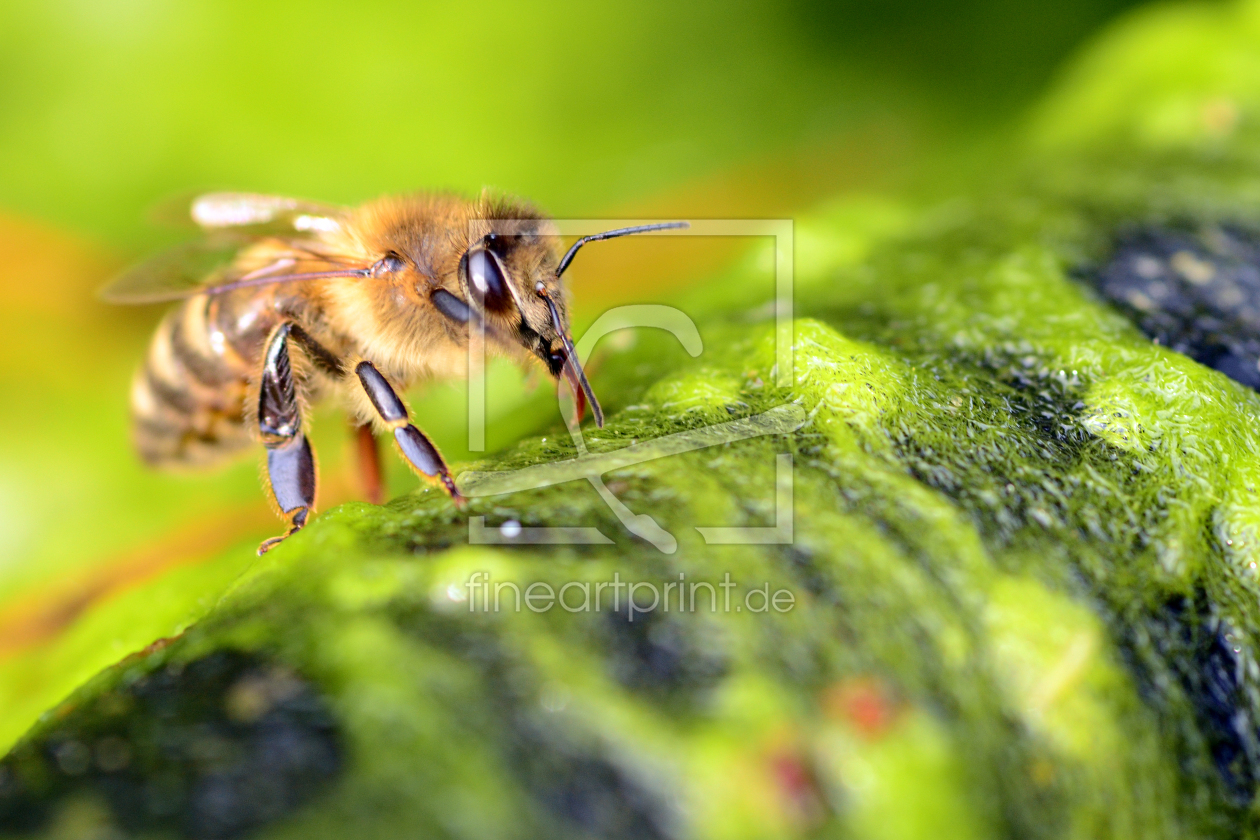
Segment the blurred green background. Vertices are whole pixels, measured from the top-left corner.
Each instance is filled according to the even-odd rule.
[[[817,145],[835,148],[836,137],[883,119],[910,133],[933,127],[974,128],[1007,116],[1041,88],[1065,53],[1126,4],[1123,0],[941,0],[880,4],[854,0],[714,3],[476,3],[56,2],[11,2],[0,11],[0,149],[5,163],[0,198],[6,208],[125,247],[145,242],[143,212],[162,195],[208,186],[235,186],[354,202],[382,192],[439,187],[474,190],[488,184],[532,197],[556,214],[595,214],[641,202],[733,167]]]
[[[315,3],[10,1],[0,5],[0,434],[0,656],[36,656],[41,643],[95,603],[161,572],[275,532],[251,460],[207,477],[162,476],[143,470],[130,453],[126,417],[127,383],[161,310],[106,308],[91,295],[114,269],[187,233],[152,223],[152,208],[202,189],[242,189],[353,203],[384,193],[439,188],[473,192],[488,187],[523,195],[559,217],[786,217],[836,194],[914,189],[925,177],[962,179],[982,171],[1068,54],[1132,4],[1119,0],[855,2],[628,3]],[[732,243],[642,242],[592,249],[573,279],[580,323],[611,302],[663,300],[684,282],[700,282],[733,254]],[[547,385],[530,394],[513,371],[498,370],[490,405],[490,444],[501,446],[558,418]],[[462,400],[457,387],[440,385],[413,397],[420,420],[452,458],[462,458]],[[356,493],[344,459],[347,437],[334,412],[318,417],[323,507]],[[414,486],[406,471],[389,462],[395,492]]]

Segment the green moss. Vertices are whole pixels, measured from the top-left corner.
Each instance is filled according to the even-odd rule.
[[[792,385],[777,386],[767,273],[755,257],[687,305],[705,341],[698,359],[656,330],[603,357],[598,383],[613,409],[607,429],[587,429],[585,445],[600,458],[638,442],[792,407],[774,433],[615,466],[602,478],[624,506],[675,538],[670,552],[630,535],[590,483],[578,480],[476,500],[464,515],[433,491],[418,491],[382,507],[343,505],[252,566],[212,610],[174,642],[109,669],[30,731],[18,754],[37,755],[77,726],[74,710],[144,673],[176,675],[224,649],[283,664],[321,692],[347,748],[346,766],[324,794],[268,823],[265,836],[526,836],[1185,837],[1255,836],[1260,760],[1260,605],[1256,393],[1148,339],[1078,281],[1107,262],[1115,234],[1130,223],[1260,226],[1253,178],[1240,176],[1258,145],[1243,128],[1205,148],[1114,128],[1142,124],[1169,86],[1146,59],[1152,49],[1183,62],[1257,48],[1249,7],[1153,13],[1098,48],[1071,85],[1052,99],[1028,164],[982,195],[930,205],[869,198],[839,201],[799,224]],[[721,608],[725,575],[738,584],[730,608],[682,610],[603,594],[602,609],[509,609],[517,591],[545,584],[578,604],[609,581],[710,583]],[[792,455],[793,541],[789,544],[708,545],[696,528],[776,526],[776,456]],[[509,543],[519,527],[598,527],[611,544],[469,545],[469,516]],[[475,469],[502,472],[576,457],[563,433],[529,441]],[[1169,102],[1220,94],[1207,73],[1188,76]],[[750,589],[791,593],[790,610],[758,610]],[[1240,127],[1260,114],[1260,88],[1237,94]],[[84,800],[67,795],[44,804],[64,822]],[[24,783],[16,760],[7,760],[0,795]],[[474,576],[498,588],[504,610],[490,610]],[[42,773],[68,772],[46,751]]]

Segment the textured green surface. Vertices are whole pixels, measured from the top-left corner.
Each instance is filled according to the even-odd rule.
[[[621,500],[677,536],[678,551],[667,555],[628,535],[588,484],[574,483],[473,503],[488,525],[597,525],[616,545],[544,548],[467,546],[467,522],[435,492],[418,492],[381,507],[342,505],[251,568],[201,621],[163,649],[134,657],[80,689],[69,706],[91,710],[95,697],[146,672],[234,648],[283,663],[322,690],[347,749],[346,767],[321,796],[264,829],[267,837],[525,836],[1220,837],[1255,834],[1260,613],[1257,394],[1148,340],[1070,278],[1106,258],[1113,234],[1128,222],[1260,225],[1253,160],[1260,149],[1260,80],[1247,70],[1260,52],[1260,5],[1152,11],[1104,41],[1040,112],[1027,153],[971,196],[944,201],[844,200],[797,224],[795,385],[775,388],[768,277],[760,253],[682,306],[697,320],[706,349],[696,360],[655,330],[603,357],[596,383],[611,412],[608,428],[586,435],[593,452],[795,403],[809,419],[798,431],[651,461],[604,476]],[[794,592],[791,611],[654,613],[470,612],[465,584],[475,571],[502,582],[722,580]],[[775,454],[794,455],[795,539],[791,546],[705,546],[693,527],[771,523]],[[573,445],[550,434],[478,468],[510,469],[573,455]],[[44,718],[22,751],[74,735],[74,711]],[[51,802],[62,827],[100,816],[80,797]],[[151,640],[157,621],[130,632],[136,648]],[[99,620],[122,623],[128,605],[111,604]]]

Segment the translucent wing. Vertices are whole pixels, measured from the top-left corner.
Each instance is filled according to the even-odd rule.
[[[182,299],[203,292],[220,292],[236,288],[340,276],[366,276],[369,269],[350,266],[328,267],[333,258],[303,248],[302,242],[278,242],[279,247],[265,264],[247,272],[233,265],[236,256],[245,245],[257,242],[259,238],[219,232],[207,238],[178,245],[127,270],[102,289],[99,295],[103,301],[125,304],[144,304]]]
[[[257,234],[266,233],[313,233],[335,229],[346,212],[344,208],[293,198],[247,193],[222,192],[202,195],[192,201],[190,212],[193,221],[205,230],[235,230]]]
[[[232,261],[249,239],[238,236],[219,235],[201,240],[180,244],[130,268],[110,282],[99,294],[100,298],[111,303],[140,304],[174,300],[190,296],[224,279]]]
[[[347,211],[343,208],[292,198],[257,194],[224,192],[204,194],[193,199],[188,213],[193,221],[208,233],[207,238],[178,245],[127,270],[99,292],[103,300],[115,303],[141,304],[181,299],[200,292],[221,291],[232,288],[330,276],[349,276],[363,273],[358,269],[328,269],[329,258],[318,254],[317,234],[336,229]],[[245,273],[233,269],[233,262],[243,247],[267,237],[275,237],[280,245],[271,263]]]

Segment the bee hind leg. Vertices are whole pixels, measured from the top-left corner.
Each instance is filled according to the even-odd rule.
[[[357,452],[361,483],[367,502],[379,506],[384,500],[384,482],[379,448],[371,424],[352,425],[352,430],[355,436],[355,445]]]
[[[270,497],[290,527],[285,534],[264,541],[257,551],[261,555],[305,526],[313,509],[316,489],[316,471],[314,453],[302,429],[301,413],[289,355],[290,337],[293,327],[289,324],[281,324],[273,333],[269,340],[262,371],[258,413],[260,434],[267,451],[266,466]]]
[[[379,416],[391,430],[396,444],[403,457],[413,469],[423,477],[437,482],[458,506],[464,506],[467,502],[457,489],[448,467],[437,449],[427,436],[411,423],[407,408],[395,390],[371,362],[362,361],[354,369],[365,392]]]

